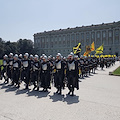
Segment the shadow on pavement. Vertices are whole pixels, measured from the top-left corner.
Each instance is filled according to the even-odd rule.
[[[29,89],[25,89],[19,90],[19,88],[16,92],[16,95],[18,95],[26,93],[30,90]]]
[[[16,87],[8,85],[6,90],[5,91],[5,92],[9,92],[16,91],[18,89]]]
[[[79,101],[79,96],[73,95],[75,96],[66,95],[66,97],[63,95],[59,95],[55,93],[53,95],[49,95],[50,99],[52,99],[52,102],[63,101],[63,102],[67,102],[67,104],[72,104],[80,102]]]
[[[79,101],[79,96],[73,95],[75,96],[66,95],[65,99],[64,97],[64,102],[67,102],[67,104],[72,104],[80,102]]]
[[[36,96],[38,98],[47,97],[50,92],[37,91],[33,90],[32,91],[28,91],[27,96],[28,94],[28,97],[32,96]]]
[[[64,95],[59,95],[56,93],[52,94],[54,95],[49,95],[50,99],[52,99],[52,102],[63,101],[64,101]]]
[[[39,91],[38,96],[38,98],[47,97],[50,92],[49,91],[47,92]]]

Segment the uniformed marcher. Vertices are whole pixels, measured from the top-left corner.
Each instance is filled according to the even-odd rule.
[[[43,56],[41,66],[41,72],[40,76],[41,80],[41,87],[42,87],[44,92],[45,92],[49,91],[47,90],[50,89],[50,79],[51,81],[50,73],[51,69],[50,71],[50,64],[47,60],[47,56]]]
[[[13,80],[12,75],[13,70],[12,72],[13,68],[13,53],[10,53],[8,59],[7,74],[8,78],[8,83],[10,78],[11,82]]]
[[[61,94],[62,92],[62,88],[64,88],[64,68],[65,64],[64,63],[61,59],[61,55],[59,52],[56,56],[55,67],[54,81],[54,85],[57,89],[57,92],[55,93]]]
[[[40,79],[39,80],[40,75],[39,77],[40,73],[39,70],[40,72],[40,67],[39,56],[37,55],[35,55],[34,60],[32,66],[32,81],[34,86],[33,90],[35,90],[35,88],[37,88],[38,83],[39,85],[39,81]],[[39,87],[39,86],[38,85],[38,87]]]
[[[85,70],[85,77],[89,76],[88,75],[89,69],[89,62],[87,56],[85,56],[84,64]]]
[[[20,73],[21,63],[18,58],[18,56],[19,55],[15,54],[13,64],[13,79],[12,84],[13,86],[16,82],[16,84],[19,89],[20,85],[20,80],[19,82]]]
[[[30,72],[31,64],[29,59],[28,58],[29,54],[27,53],[24,54],[24,59],[22,61],[22,71],[21,76],[22,82],[23,80],[26,84],[26,88],[24,89],[28,89],[29,84],[30,80]]]
[[[69,94],[70,96],[70,93],[73,97],[74,93],[74,89],[77,88],[78,91],[79,87],[78,74],[79,73],[78,66],[78,62],[74,60],[74,54],[72,53],[71,52],[69,56],[68,60],[69,58],[67,65],[67,69],[68,67],[67,72],[67,76],[68,86],[67,84],[69,91],[68,95]]]
[[[80,59],[79,62],[80,60],[80,65],[81,75],[79,75],[83,78],[82,79],[84,78],[85,70],[84,63],[84,59],[82,55],[81,55]]]
[[[1,80],[3,77],[5,81],[4,82],[4,83],[8,83],[9,81],[8,82],[7,69],[8,61],[8,57],[9,56],[5,55],[3,57],[3,66],[2,64],[3,70],[1,72]]]
[[[100,58],[100,66],[103,71],[104,65],[104,58],[102,58],[104,57]]]

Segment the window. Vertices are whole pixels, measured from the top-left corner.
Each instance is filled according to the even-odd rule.
[[[80,43],[79,42],[79,34],[77,32],[76,37],[76,44]]]
[[[53,49],[53,37],[51,37],[51,46]]]
[[[70,44],[70,35],[67,35],[67,45],[69,48]]]
[[[86,39],[89,39],[89,33],[86,33]]]
[[[63,37],[63,46],[66,46],[65,35]]]
[[[47,49],[49,45],[48,44],[48,40],[49,42],[48,37],[46,37],[46,47]]]
[[[57,45],[57,36],[55,36],[55,45]]]
[[[115,44],[119,44],[119,39],[117,38],[115,38]]]
[[[95,33],[92,33],[92,39],[96,38],[95,37]]]
[[[100,33],[98,32],[97,34],[97,38],[100,38]]]
[[[112,37],[112,31],[109,31],[109,37]]]
[[[119,36],[119,30],[115,30],[115,36]]]
[[[81,36],[82,39],[84,39],[84,33],[82,33]]]
[[[75,44],[75,35],[73,33],[71,36],[71,41],[73,47]]]
[[[104,31],[103,33],[103,38],[107,37],[106,36],[106,33]]]
[[[61,45],[61,36],[59,36],[59,48]]]

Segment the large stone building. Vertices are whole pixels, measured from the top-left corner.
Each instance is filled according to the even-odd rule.
[[[43,53],[47,54],[45,55],[50,55],[50,54],[54,56],[59,52],[64,56],[68,55],[72,50],[73,46],[77,45],[80,41],[82,50],[81,53],[82,55],[85,51],[85,46],[88,45],[90,45],[94,40],[95,45],[95,49],[96,48],[103,44],[104,46],[104,53],[102,54],[113,54],[120,55],[120,21],[111,23],[104,24],[104,23],[96,25],[86,26],[71,28],[63,29],[48,31],[46,33],[46,31],[39,33],[34,34],[34,45],[38,50],[38,54],[40,55]]]

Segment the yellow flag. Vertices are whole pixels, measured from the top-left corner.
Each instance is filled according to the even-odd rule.
[[[81,43],[78,43],[78,45],[74,47],[73,46],[73,50],[74,54],[77,54],[81,52]]]
[[[96,54],[100,54],[103,53],[103,44],[98,48],[96,50]]]
[[[91,45],[91,51],[94,51],[95,49],[94,41]]]

